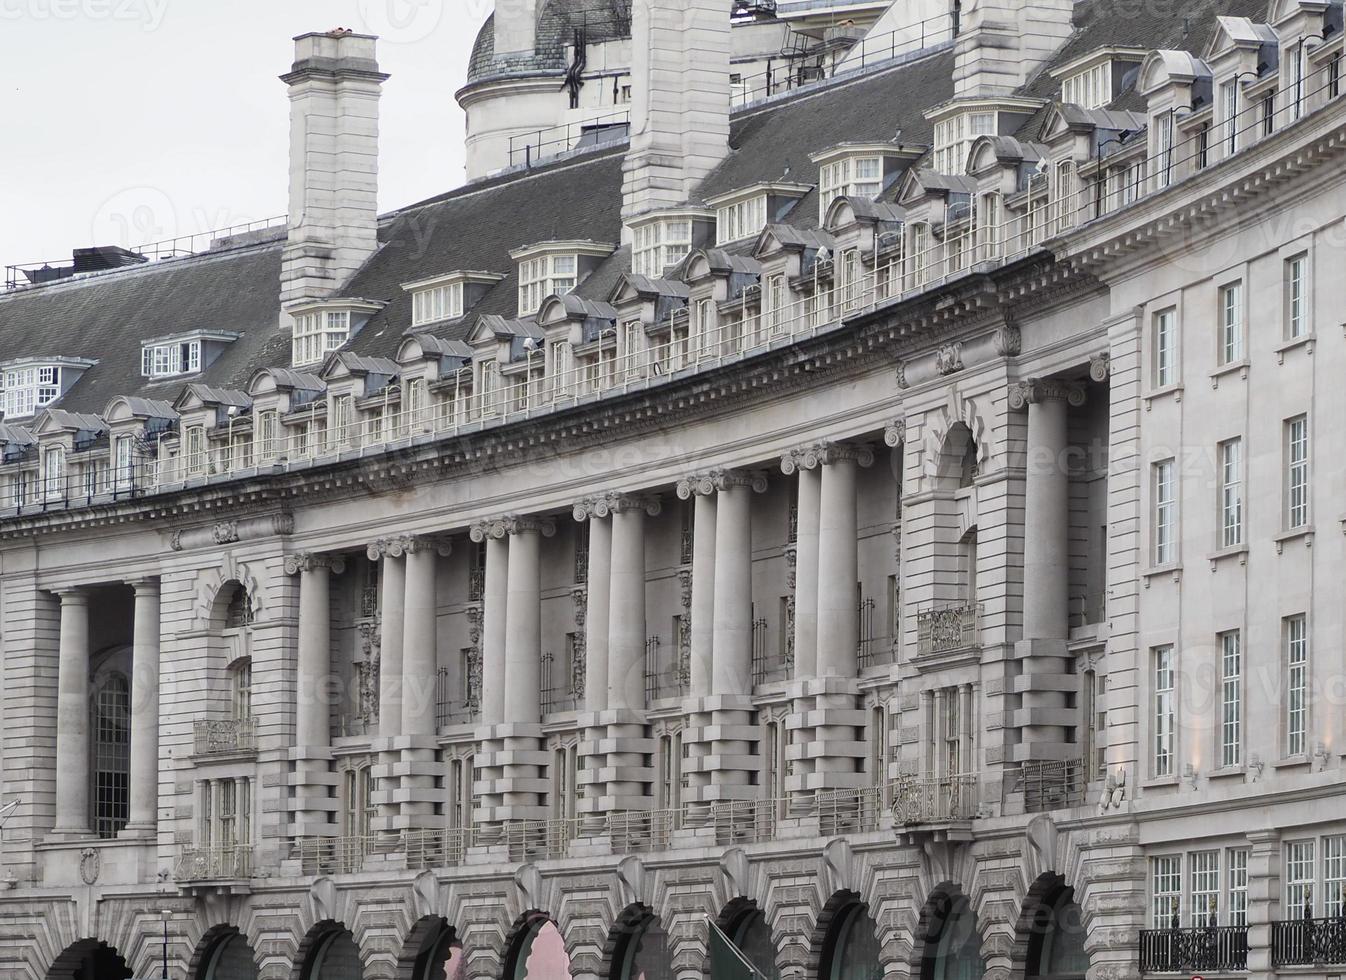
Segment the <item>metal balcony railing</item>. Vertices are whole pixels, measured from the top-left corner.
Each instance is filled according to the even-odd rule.
[[[1141,930],[1139,934],[1139,965],[1142,973],[1160,973],[1191,974],[1205,972],[1241,972],[1247,970],[1248,930],[1246,925],[1222,926],[1213,925],[1195,927]]]
[[[174,870],[174,879],[179,882],[235,881],[250,879],[253,865],[253,846],[249,844],[236,844],[223,846],[209,847],[184,846],[180,851]]]
[[[1024,807],[1027,812],[1042,812],[1083,805],[1087,782],[1084,763],[1080,760],[1058,761],[1025,762],[1021,766],[1015,787],[1024,794]]]
[[[1336,917],[1308,918],[1272,922],[1271,941],[1272,965],[1276,967],[1337,965],[1346,964],[1346,904]]]
[[[409,831],[404,835],[403,842],[408,870],[420,870],[451,866],[461,863],[473,838],[472,828],[453,828],[433,831]]]
[[[908,776],[896,780],[893,790],[893,814],[895,823],[906,826],[923,824],[972,820],[977,816],[979,805],[979,785],[974,773],[938,777]]]
[[[299,858],[302,874],[307,875],[346,874],[362,871],[367,858],[376,855],[386,855],[404,852],[405,846],[399,835],[394,833],[339,837],[309,837],[296,839],[292,856]]]
[[[959,651],[974,648],[978,642],[978,623],[980,607],[975,603],[963,602],[939,606],[921,611],[917,613],[918,655],[922,656]]]
[[[252,718],[222,720],[197,720],[194,725],[194,755],[201,756],[256,751],[256,721]]]

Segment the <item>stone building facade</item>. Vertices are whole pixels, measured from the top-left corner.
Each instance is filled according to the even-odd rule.
[[[712,0],[637,1],[631,19],[635,119],[628,139],[483,181],[380,217],[375,205],[380,67],[374,39],[341,31],[295,39],[291,221],[167,260],[104,249],[93,258],[115,268],[15,267],[33,282],[0,295],[0,604],[0,974],[31,980],[168,975],[203,980],[489,977],[1075,978],[1336,976],[1346,959],[1346,821],[1341,817],[1340,570],[1346,543],[1335,531],[1343,394],[1329,365],[1346,352],[1335,267],[1346,208],[1341,6],[1302,0],[1223,2],[1137,16],[1106,3],[1014,0],[957,5],[958,34],[733,110],[729,10]]]

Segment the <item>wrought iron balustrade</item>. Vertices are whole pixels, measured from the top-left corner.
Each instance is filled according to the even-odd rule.
[[[191,845],[184,846],[181,850],[174,869],[174,879],[179,882],[231,881],[244,880],[251,877],[253,862],[253,846],[249,844],[235,844],[231,845],[198,847]]]
[[[1297,966],[1318,966],[1332,964],[1346,964],[1346,905],[1336,917],[1306,918],[1271,922],[1271,941],[1272,965],[1276,967]]]
[[[460,864],[473,838],[472,827],[425,831],[407,831],[402,838],[408,870],[423,870]]]
[[[918,655],[922,656],[971,649],[978,644],[979,605],[973,603],[957,603],[923,610],[917,613]]]
[[[579,705],[581,693],[575,686],[577,678],[572,665],[563,663],[557,668],[556,659],[553,653],[549,651],[541,654],[541,710],[543,715],[576,710]]]
[[[1190,974],[1204,972],[1241,972],[1247,969],[1248,934],[1247,925],[1221,926],[1212,925],[1143,930],[1139,934],[1139,965],[1142,973],[1167,973]]]
[[[198,756],[256,751],[256,721],[252,718],[221,720],[197,720],[194,725],[194,754]]]
[[[384,855],[403,852],[404,846],[398,834],[372,834],[363,836],[298,838],[294,846],[294,856],[298,857],[303,875],[347,874],[362,871],[367,858],[374,855]]]
[[[504,826],[504,836],[510,860],[516,862],[524,862],[540,858],[558,858],[566,856],[570,843],[579,836],[579,822],[577,818],[545,820],[517,820],[507,822]]]
[[[1024,807],[1027,812],[1041,812],[1083,805],[1087,782],[1084,763],[1080,760],[1025,762],[1021,766],[1015,788],[1024,794]]]
[[[895,823],[906,826],[933,823],[971,820],[977,815],[979,804],[978,782],[974,774],[962,774],[940,777],[904,776],[896,781],[893,790],[893,814]]]

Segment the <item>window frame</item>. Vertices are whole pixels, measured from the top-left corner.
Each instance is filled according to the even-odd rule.
[[[1284,483],[1283,527],[1286,532],[1302,531],[1310,527],[1312,519],[1312,446],[1308,415],[1304,413],[1287,419],[1283,425]]]
[[[1177,305],[1158,310],[1153,314],[1151,335],[1152,341],[1152,385],[1155,390],[1163,390],[1177,384],[1180,376],[1179,348],[1180,344]]]
[[[1218,364],[1223,367],[1242,362],[1245,358],[1244,294],[1242,278],[1231,280],[1220,285],[1217,294],[1217,305],[1219,321],[1218,350]]]
[[[1313,334],[1310,302],[1311,292],[1309,254],[1307,249],[1288,256],[1283,261],[1283,306],[1284,340],[1290,342],[1303,339]]]
[[[1217,448],[1218,484],[1218,550],[1224,550],[1243,546],[1244,541],[1245,517],[1244,482],[1244,463],[1243,440],[1240,435],[1220,442]]]
[[[1150,759],[1152,775],[1155,779],[1176,777],[1177,738],[1176,733],[1177,689],[1177,662],[1175,646],[1169,643],[1152,647],[1150,655],[1151,699],[1151,746]]]
[[[1241,631],[1236,629],[1218,633],[1220,664],[1220,713],[1217,721],[1218,769],[1233,769],[1243,765],[1244,718],[1243,663],[1242,638]]]
[[[1163,567],[1175,564],[1179,559],[1179,502],[1176,458],[1171,457],[1152,463],[1151,486],[1151,555],[1155,567]]]
[[[1282,665],[1285,694],[1281,712],[1283,731],[1282,749],[1285,758],[1298,758],[1307,756],[1310,725],[1311,651],[1307,616],[1304,612],[1285,616],[1282,622]]]

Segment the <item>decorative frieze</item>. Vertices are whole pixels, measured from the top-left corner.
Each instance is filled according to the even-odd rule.
[[[223,521],[174,531],[170,538],[170,547],[174,552],[194,549],[200,547],[217,547],[229,544],[275,536],[288,536],[294,532],[295,522],[293,514],[288,511],[282,511],[273,514],[243,519]]]

